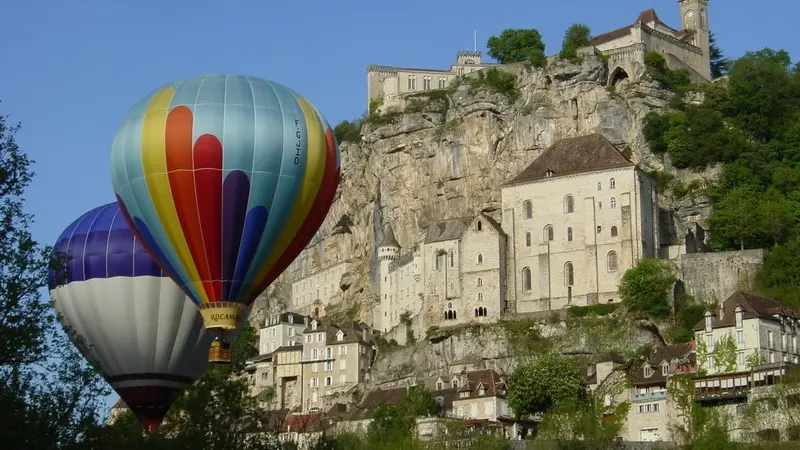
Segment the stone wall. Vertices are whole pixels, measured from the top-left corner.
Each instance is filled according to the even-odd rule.
[[[679,281],[676,291],[683,289],[698,300],[714,300],[720,303],[737,290],[746,290],[752,288],[756,273],[763,262],[764,253],[762,249],[708,253],[683,254],[674,262],[677,267]]]

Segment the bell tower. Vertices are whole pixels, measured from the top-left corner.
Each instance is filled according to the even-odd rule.
[[[699,72],[710,80],[711,79],[710,64],[709,34],[708,7],[709,0],[678,0],[680,11],[682,31],[694,31],[693,44],[702,50],[703,54],[703,60]]]

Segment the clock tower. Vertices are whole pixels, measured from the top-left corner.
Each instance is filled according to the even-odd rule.
[[[708,0],[678,0],[681,18],[682,30],[695,32],[692,43],[703,51],[703,60],[701,74],[710,79],[710,60],[709,37],[708,12]]]

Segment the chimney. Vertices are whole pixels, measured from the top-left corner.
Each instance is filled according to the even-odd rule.
[[[368,329],[364,328],[362,330],[362,338],[365,342],[367,339],[367,330]]]
[[[719,319],[722,320],[724,316],[725,312],[725,304],[723,301],[720,305],[719,310]]]

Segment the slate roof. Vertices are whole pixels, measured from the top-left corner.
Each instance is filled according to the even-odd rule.
[[[425,243],[427,244],[452,240],[460,238],[464,231],[472,221],[474,217],[464,217],[458,218],[448,219],[436,222],[428,227]]]
[[[497,372],[491,369],[484,369],[466,373],[467,381],[458,388],[458,393],[466,392],[470,392],[469,399],[488,397],[505,397],[507,387],[504,378],[500,376]],[[484,395],[479,395],[479,390],[482,386],[484,390]],[[459,396],[456,400],[462,399]]]
[[[778,315],[793,318],[797,317],[794,312],[786,308],[780,303],[775,300],[739,291],[737,291],[725,300],[721,309],[714,312],[715,318],[713,328],[727,327],[735,325],[735,308],[741,307],[744,319],[757,318],[776,321],[779,320],[773,316]],[[705,321],[703,318],[695,325],[694,330],[702,330],[705,326]]]
[[[304,329],[304,333],[313,333],[326,332],[326,342],[341,344],[354,343],[358,342],[368,344],[374,343],[373,329],[364,323],[358,322],[351,322],[343,324],[336,324],[324,319],[315,319],[319,325],[316,330],[312,329],[310,321],[308,326]],[[340,330],[344,332],[344,337],[342,341],[336,341],[336,335]]]
[[[677,360],[678,364],[683,364],[688,363],[692,365],[696,365],[696,356],[692,349],[692,345],[688,343],[684,344],[677,344],[665,346],[656,349],[648,362],[647,362],[653,371],[650,377],[644,377],[644,365],[639,366],[634,368],[631,374],[631,381],[633,385],[659,385],[666,384],[668,376],[664,375],[661,368],[663,362],[671,363],[673,360]]]
[[[505,186],[535,181],[547,178],[584,173],[602,170],[608,170],[634,166],[634,164],[618,151],[602,134],[595,133],[587,135],[562,139],[548,148],[526,168],[510,181]],[[551,170],[552,174],[547,176]]]
[[[392,228],[391,224],[388,224],[385,229],[383,234],[383,238],[378,247],[387,247],[385,246],[401,248],[401,247],[397,241]]]
[[[617,39],[629,35],[631,27],[638,23],[646,24],[647,23],[654,22],[671,30],[676,32],[678,32],[660,20],[654,9],[647,9],[649,10],[642,11],[637,18],[634,23],[602,34],[594,37],[591,40],[591,44],[597,46]]]

